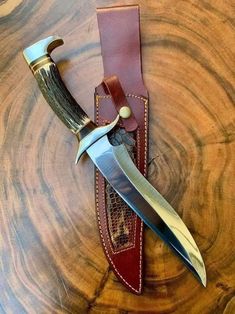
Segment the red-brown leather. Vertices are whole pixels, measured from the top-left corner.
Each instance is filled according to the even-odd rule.
[[[101,47],[101,51],[103,60],[104,72],[104,77],[115,75],[119,78],[122,86],[130,93],[137,93],[146,97],[148,96],[147,91],[144,85],[142,77],[141,57],[140,44],[141,46],[140,38],[139,5],[131,5],[129,6],[122,6],[101,8],[97,9],[97,16],[100,35]]]
[[[103,83],[108,92],[111,96],[112,97],[113,103],[118,113],[123,106],[129,107],[131,109],[128,102],[118,78],[116,75],[115,75],[108,77],[104,78]],[[122,119],[122,121],[123,125],[128,132],[131,132],[137,129],[138,125],[138,124],[133,113],[133,111],[131,111],[131,116],[127,119]]]
[[[139,24],[139,6],[126,6],[120,7],[101,8],[97,10],[97,14],[101,40],[101,47],[104,66],[104,77],[115,76],[119,79],[109,79],[108,89],[103,82],[95,89],[96,124],[100,125],[104,125],[114,120],[121,102],[124,101],[129,105],[132,111],[134,119],[138,125],[133,127],[133,132],[136,142],[136,165],[143,175],[147,175],[148,130],[148,93],[143,83],[141,69],[140,43]],[[102,244],[107,258],[114,272],[123,284],[131,291],[139,295],[142,290],[142,275],[143,223],[132,211],[131,222],[131,229],[133,234],[130,235],[133,240],[129,246],[124,249],[119,250],[115,250],[112,244],[107,209],[107,196],[105,190],[106,184],[104,179],[100,173],[96,170],[96,205],[98,222]],[[120,127],[128,127],[128,123],[132,126],[133,121],[125,122],[123,118],[119,123]]]

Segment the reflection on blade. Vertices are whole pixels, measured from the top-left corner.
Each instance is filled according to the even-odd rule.
[[[104,136],[87,150],[87,152],[99,170],[116,191],[123,199],[149,227],[163,239],[183,260],[186,265],[201,282],[206,287],[206,276],[205,267],[201,255],[197,246],[186,226],[178,215],[168,202],[153,187],[143,176],[136,167],[132,161],[123,145],[117,146],[112,146],[109,142],[107,136]]]

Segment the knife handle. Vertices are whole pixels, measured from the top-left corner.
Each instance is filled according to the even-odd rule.
[[[78,134],[83,129],[84,136],[91,131],[95,126],[93,122],[89,118],[70,93],[63,82],[56,65],[50,57],[50,52],[55,48],[63,44],[63,40],[56,36],[51,36],[45,39],[44,39],[25,49],[23,53],[27,63],[28,63],[38,83],[40,89],[44,97],[53,110],[62,121],[73,133]]]

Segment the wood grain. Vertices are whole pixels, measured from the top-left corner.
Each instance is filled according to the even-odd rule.
[[[77,146],[76,139],[62,124],[48,106],[39,91],[37,84],[23,59],[22,49],[36,41],[53,34],[59,34],[65,41],[65,45],[54,52],[53,57],[57,62],[62,76],[72,94],[89,114],[93,115],[93,89],[102,80],[102,64],[95,8],[99,6],[136,3],[136,1],[63,1],[9,0],[0,2],[0,164],[0,313],[137,313],[158,313],[229,314],[235,313],[235,189],[235,169],[234,52],[234,2],[227,0],[208,1],[204,0],[160,0],[138,1],[141,7],[141,25],[144,80],[150,95],[150,130],[149,179],[175,208],[190,229],[203,255],[207,269],[208,285],[205,290],[165,245],[149,229],[145,228],[145,271],[143,296],[136,296],[128,292],[118,281],[110,270],[101,247],[96,222],[94,200],[94,170],[91,161],[85,158],[75,167],[74,162]]]

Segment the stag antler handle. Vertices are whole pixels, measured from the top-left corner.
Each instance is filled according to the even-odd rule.
[[[88,130],[83,133],[89,133],[89,130],[93,129],[94,125],[86,114],[69,92],[62,80],[57,67],[51,58],[50,53],[57,47],[63,44],[63,40],[57,36],[52,36],[37,42],[24,50],[23,54],[26,61],[29,65],[38,83],[40,90],[47,101],[56,114],[73,133],[78,134],[85,126]]]

